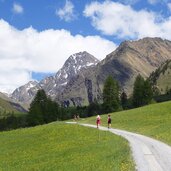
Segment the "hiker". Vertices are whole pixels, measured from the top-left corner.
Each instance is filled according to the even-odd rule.
[[[111,128],[111,118],[109,114],[108,117],[108,129]]]
[[[99,127],[100,123],[100,119],[101,119],[99,115],[98,115],[96,119],[97,129]]]

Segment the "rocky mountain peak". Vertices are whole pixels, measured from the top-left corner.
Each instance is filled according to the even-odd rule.
[[[34,81],[30,81],[24,86],[28,86],[26,87],[31,88],[37,85],[38,83],[35,79]]]
[[[38,89],[44,89],[47,94],[48,95],[53,99],[55,99],[59,92],[62,92],[65,87],[71,79],[72,79],[81,72],[82,72],[82,70],[96,65],[96,64],[100,61],[90,54],[88,52],[84,51],[84,52],[75,53],[68,58],[61,69],[55,74],[57,75],[47,77],[42,80],[38,83],[33,81],[31,81],[23,86],[22,86],[15,90],[12,94],[12,98],[20,102],[25,103],[30,103],[35,95]]]
[[[38,83],[37,81],[29,81],[28,83],[16,89],[16,91],[21,91],[22,90],[26,92],[30,89],[36,86]]]
[[[58,85],[59,85],[59,81],[61,85],[66,85],[68,81],[69,80],[76,75],[83,69],[85,69],[91,66],[92,66],[96,65],[99,61],[99,60],[95,58],[95,57],[88,53],[88,52],[85,51],[83,52],[76,53],[70,56],[66,61],[63,66],[57,73],[55,77],[58,81]]]
[[[29,81],[28,83],[16,89],[11,95],[12,100],[14,100],[18,102],[23,102],[28,101],[29,104],[31,102],[30,99],[35,92],[37,92],[38,89],[40,89],[39,85],[38,87],[38,82],[36,81]]]
[[[74,69],[74,71],[76,71],[80,70],[81,67],[85,67],[93,65],[96,65],[99,61],[99,60],[87,52],[85,51],[77,53],[76,53],[70,56],[66,61],[63,67],[69,67],[69,69]]]

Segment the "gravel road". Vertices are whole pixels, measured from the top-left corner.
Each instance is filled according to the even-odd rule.
[[[171,147],[161,142],[145,136],[138,134],[130,132],[117,129],[112,129],[114,128],[109,129],[105,127],[101,127],[100,125],[99,129],[102,130],[109,131],[113,133],[121,136],[128,140],[130,144],[133,156],[134,161],[135,159],[136,169],[138,171],[171,171]],[[81,125],[96,128],[96,126],[95,125],[85,124],[79,124]]]

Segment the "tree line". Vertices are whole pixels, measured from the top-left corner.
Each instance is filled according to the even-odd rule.
[[[13,114],[5,118],[0,119],[0,130],[10,129],[14,129],[20,127],[26,127],[44,124],[54,121],[59,121],[73,118],[74,115],[78,115],[83,118],[84,117],[88,117],[99,114],[114,112],[127,109],[138,107],[151,103],[153,95],[151,86],[149,81],[144,79],[141,75],[138,75],[135,80],[133,90],[132,96],[128,98],[128,97],[125,91],[121,91],[119,84],[116,80],[111,77],[113,76],[108,76],[104,83],[103,94],[103,103],[99,104],[96,100],[87,106],[67,107],[58,104],[57,102],[53,101],[48,97],[43,89],[38,91],[34,99],[30,105],[29,111],[27,115],[21,115],[17,117]]]

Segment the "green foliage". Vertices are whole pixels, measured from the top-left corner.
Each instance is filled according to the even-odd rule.
[[[47,104],[46,113],[45,112],[44,117],[45,123],[47,123],[57,120],[59,120],[60,116],[59,117],[60,113],[59,105],[55,102],[48,98],[47,100]]]
[[[161,93],[158,87],[153,85],[152,87],[152,91],[154,96],[158,96],[162,94]]]
[[[1,131],[14,129],[22,127],[26,127],[27,125],[27,121],[26,116],[28,115],[24,114],[18,114],[18,115],[17,117],[15,113],[15,115],[10,113],[5,117],[0,118],[0,129]]]
[[[170,62],[171,64],[171,60],[167,60],[163,65],[162,63],[160,67],[159,67],[154,71],[150,74],[149,79],[152,84],[152,85],[156,85],[157,84],[157,80],[158,80],[160,75],[163,74],[165,74],[166,70],[170,67],[169,66],[171,67]]]
[[[21,129],[13,131],[1,132],[0,135],[0,170],[5,171],[10,170],[14,171],[33,170],[51,171],[55,170],[64,171],[91,171],[89,170],[108,171],[112,170],[119,171],[133,171],[134,169],[133,161],[131,159],[130,151],[129,147],[128,142],[119,136],[115,136],[115,135],[109,132],[104,131],[100,131],[96,129],[83,127],[78,125],[61,124],[59,123],[52,123],[50,124],[27,129]]]
[[[167,86],[166,91],[166,93],[167,95],[171,95],[171,88],[170,90]]]
[[[41,124],[47,123],[58,120],[65,120],[73,118],[74,115],[78,115],[81,117],[85,117],[95,115],[99,113],[100,111],[100,106],[97,102],[93,102],[93,103],[86,107],[68,107],[60,106],[55,102],[46,96],[46,94],[44,90],[39,90],[36,95],[30,106],[28,117],[28,124],[29,126],[33,126]]]
[[[76,109],[77,115],[78,113],[80,117],[83,118],[88,117],[87,112],[87,106],[77,106]]]
[[[120,99],[121,97],[121,104],[123,109],[127,109],[128,107],[128,100],[127,95],[125,91],[124,90],[121,94]]]
[[[117,81],[115,80],[110,76],[106,79],[106,80],[104,84],[103,93],[103,103],[104,111],[108,113],[109,112],[116,111],[118,110],[120,106],[119,97],[119,86]]]
[[[171,78],[170,80],[171,72],[171,60],[168,60],[162,64],[161,65],[160,67],[155,70],[157,71],[155,71],[149,76],[149,80],[152,86],[153,93],[156,97],[158,95],[167,93],[170,88],[171,90]]]
[[[171,100],[171,94],[164,94],[162,95],[154,96],[154,100],[157,102],[163,102]]]
[[[153,95],[151,85],[149,81],[150,80],[146,80],[146,82],[143,77],[140,75],[139,74],[136,78],[134,85],[133,92],[133,105],[136,107],[138,107],[149,104],[151,102]]]
[[[144,83],[144,78],[140,75],[139,74],[136,78],[135,83],[134,81],[133,96],[133,104],[135,107],[142,106],[143,104],[143,98],[144,94],[143,96],[144,89],[143,91]]]
[[[49,98],[46,95],[45,91],[43,90],[39,90],[36,95],[30,106],[28,117],[28,124],[31,126],[47,123],[51,122],[52,121],[58,120],[60,117],[60,112],[59,105],[55,102],[54,102]]]
[[[153,95],[152,88],[150,83],[148,79],[144,82],[144,87],[143,91],[144,99],[143,97],[144,101],[145,106],[146,104],[150,104],[151,100],[152,102]]]
[[[87,106],[87,111],[88,117],[93,116],[99,114],[101,114],[101,109],[102,111],[101,107],[100,103],[99,105],[97,101],[90,103],[88,107]]]
[[[62,107],[61,110],[61,120],[65,120],[73,118],[74,114],[75,115],[80,113],[77,113],[77,108],[75,107],[68,107],[66,108]]]

